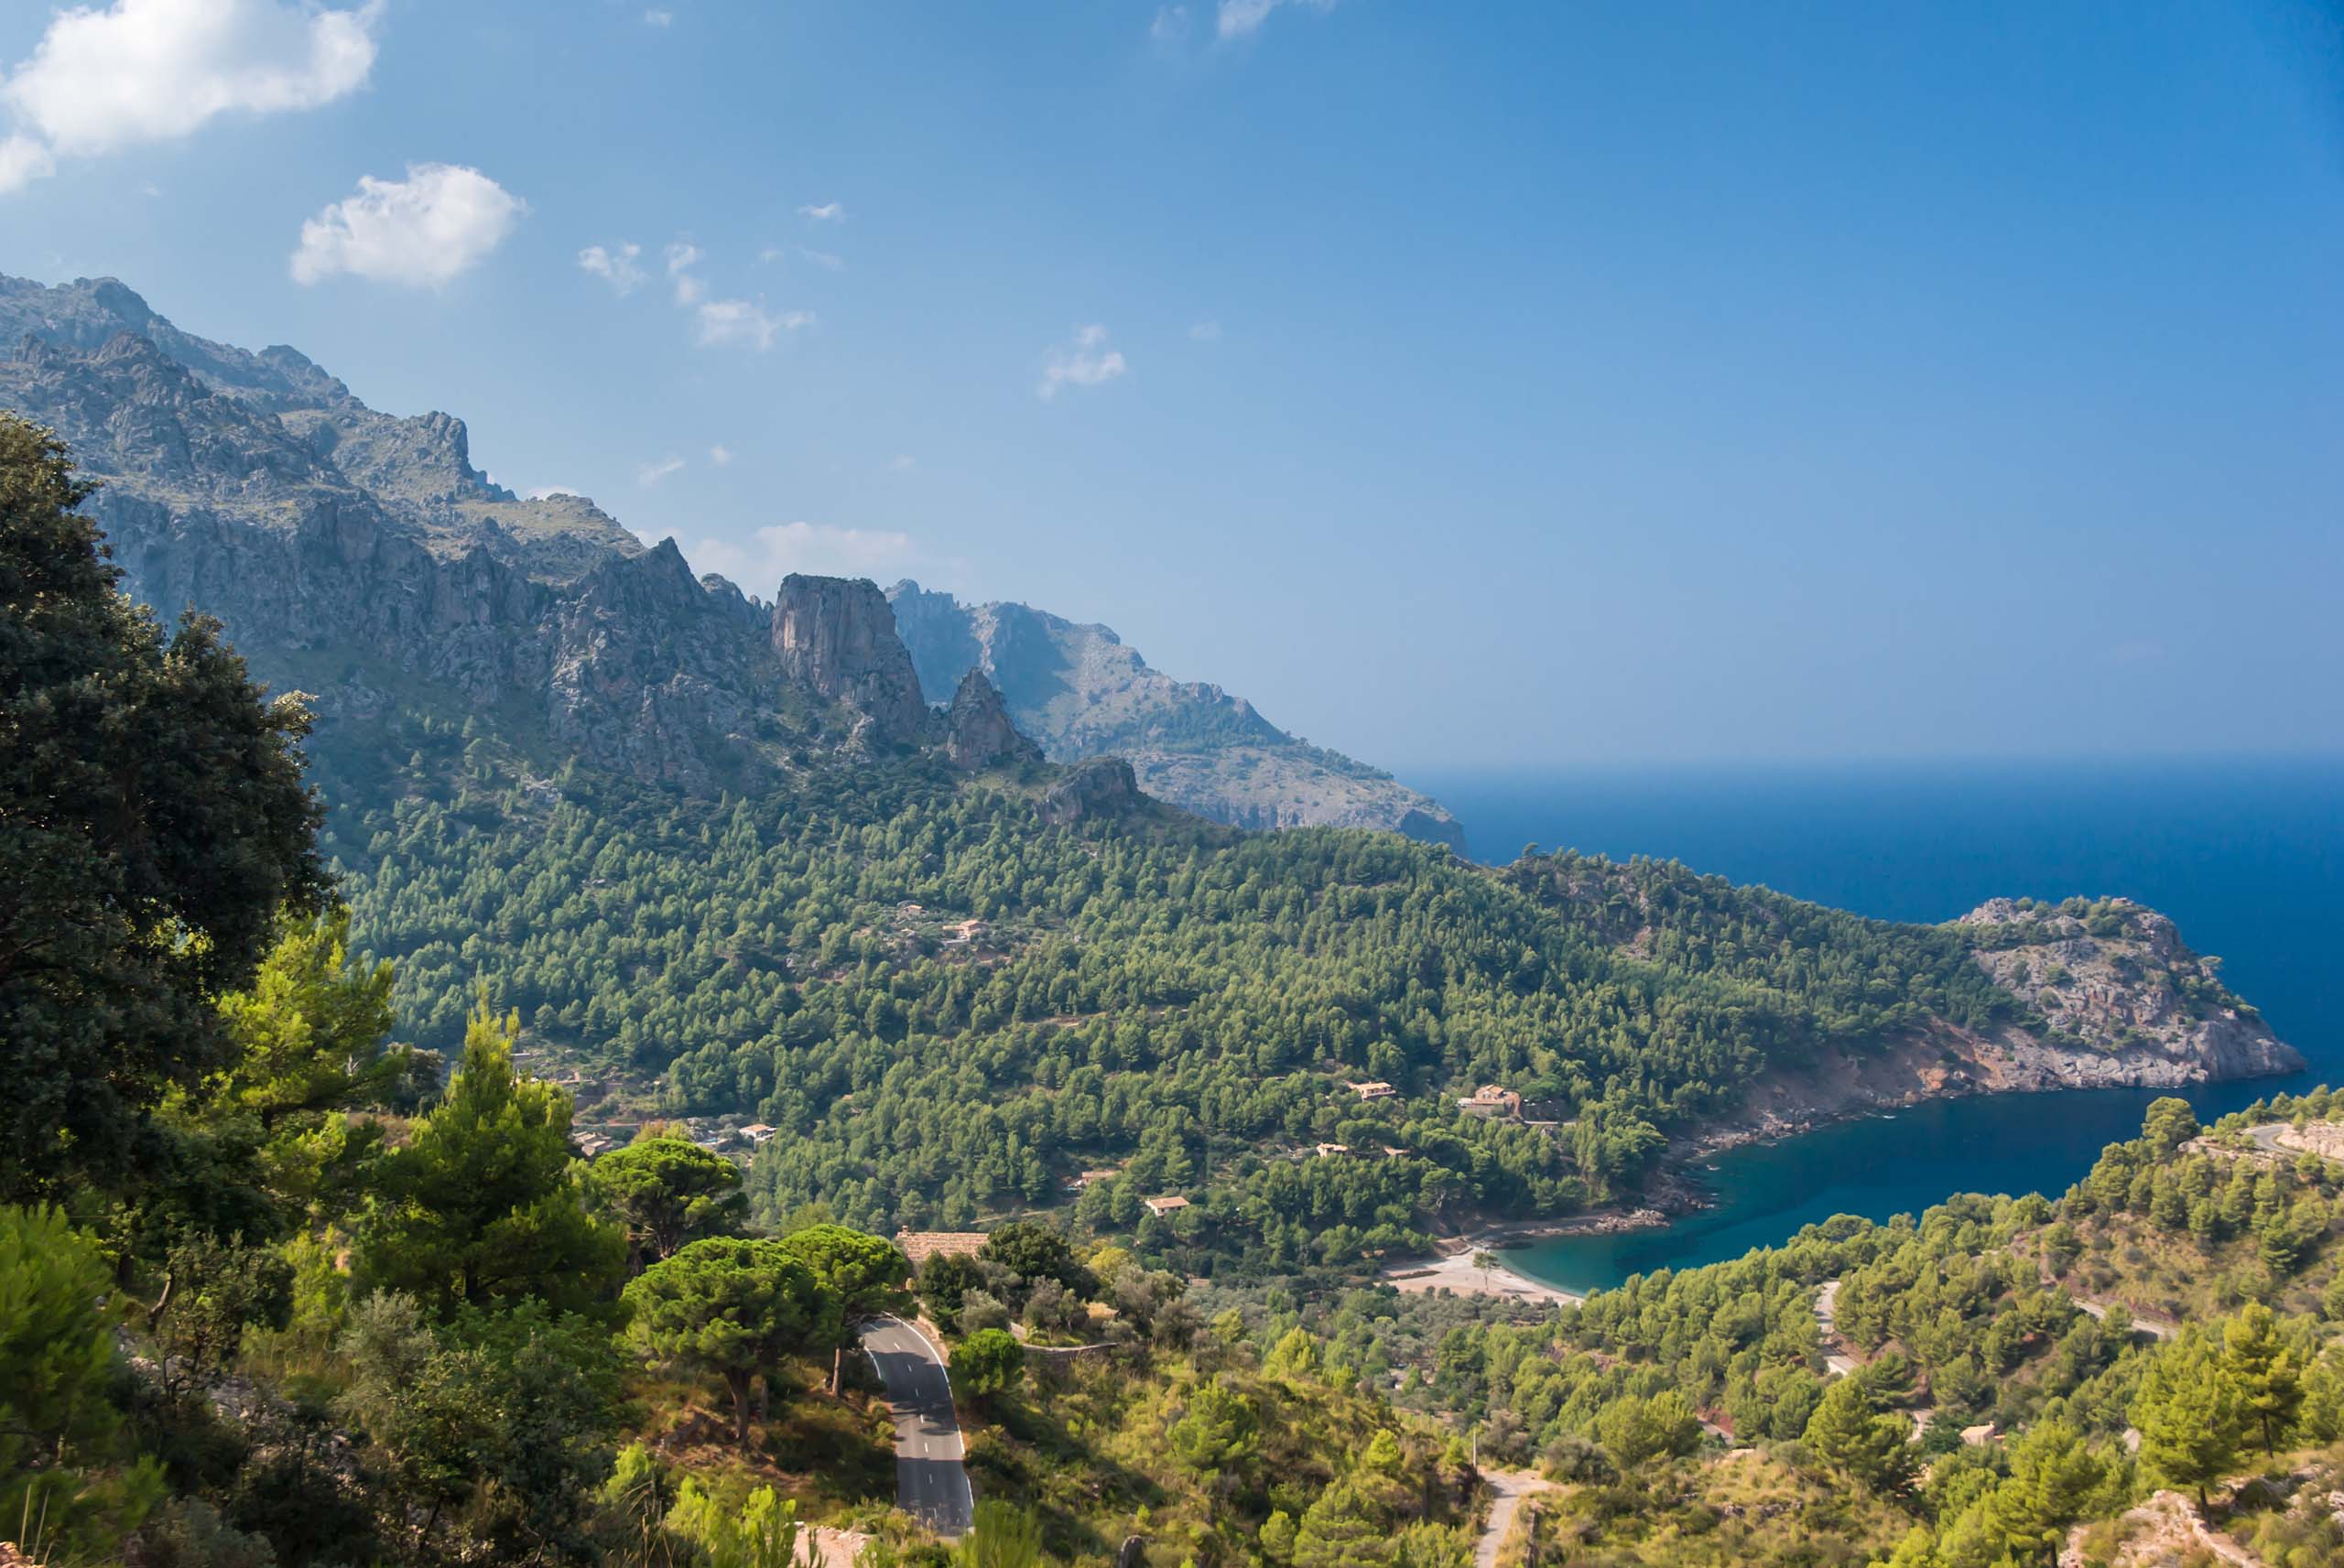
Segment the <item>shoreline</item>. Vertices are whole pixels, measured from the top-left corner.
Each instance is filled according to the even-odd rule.
[[[2093,1091],[2110,1088],[2185,1090],[2229,1083],[2284,1081],[2298,1073],[2244,1075],[2186,1085],[2120,1084],[1985,1085],[1971,1081],[1893,1098],[1803,1108],[1800,1115],[1765,1112],[1754,1119],[1729,1123],[1673,1142],[1641,1204],[1633,1208],[1610,1208],[1555,1218],[1496,1223],[1469,1238],[1437,1240],[1434,1255],[1391,1263],[1377,1279],[1405,1292],[1424,1292],[1446,1286],[1460,1295],[1562,1304],[1582,1304],[1590,1293],[1549,1283],[1514,1269],[1503,1256],[1537,1241],[1560,1237],[1663,1229],[1680,1217],[1716,1206],[1717,1200],[1698,1176],[1706,1158],[1742,1148],[1774,1145],[1848,1122],[1892,1116],[1924,1104]],[[1487,1280],[1470,1262],[1473,1252],[1485,1249],[1500,1255]]]
[[[1510,1269],[1502,1261],[1485,1272],[1472,1264],[1475,1250],[1497,1250],[1493,1245],[1478,1245],[1463,1250],[1390,1264],[1376,1279],[1405,1293],[1428,1293],[1446,1288],[1458,1295],[1557,1305],[1578,1305],[1587,1299],[1585,1294],[1538,1281]]]

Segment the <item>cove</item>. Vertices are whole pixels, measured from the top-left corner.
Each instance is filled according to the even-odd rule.
[[[1875,1220],[1920,1212],[1959,1192],[2058,1195],[2087,1173],[2106,1144],[2136,1136],[2149,1103],[2169,1091],[2117,1089],[1968,1097],[1926,1103],[1890,1114],[1843,1120],[1790,1139],[1724,1151],[1691,1167],[1715,1204],[1656,1227],[1631,1232],[1553,1238],[1504,1252],[1505,1266],[1536,1280],[1581,1292],[1615,1287],[1633,1274],[1718,1262],[1786,1240],[1803,1227],[1844,1213]],[[2284,1088],[2308,1088],[2309,1079],[2298,1076],[2222,1085],[2182,1094],[2208,1121]]]
[[[2252,761],[2165,761],[1458,773],[1420,779],[1465,822],[1476,859],[1502,864],[1529,840],[1619,856],[1652,855],[1881,918],[1926,922],[1952,918],[1992,895],[2128,894],[2173,916],[2193,947],[2227,956],[2226,977],[2311,1064],[2301,1076],[2217,1086],[2184,1093],[2206,1120],[2277,1092],[2344,1080],[2344,765],[2332,757]],[[1959,1192],[2058,1194],[2085,1173],[2106,1144],[2136,1135],[2147,1105],[2164,1090],[2101,1090],[1963,1098],[1829,1125],[1794,1139],[1709,1155],[1691,1167],[1715,1205],[1645,1232],[1552,1238],[1504,1254],[1512,1269],[1580,1292],[1615,1285],[1631,1274],[1729,1260],[1840,1212],[1877,1219],[1920,1212]]]

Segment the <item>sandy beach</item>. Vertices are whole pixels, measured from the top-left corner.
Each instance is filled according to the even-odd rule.
[[[1397,1263],[1386,1269],[1381,1278],[1402,1292],[1427,1292],[1444,1287],[1460,1295],[1479,1295],[1557,1304],[1583,1303],[1584,1295],[1527,1279],[1500,1264],[1485,1272],[1472,1264],[1472,1250]]]

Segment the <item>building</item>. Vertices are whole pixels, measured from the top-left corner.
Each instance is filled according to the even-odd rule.
[[[1380,1081],[1355,1082],[1346,1085],[1362,1100],[1372,1100],[1394,1097],[1397,1092],[1391,1083]]]
[[[940,1254],[971,1256],[981,1249],[988,1238],[984,1232],[916,1232],[900,1229],[894,1238],[897,1246],[916,1267],[923,1263],[928,1258]]]
[[[753,1145],[761,1146],[777,1133],[778,1129],[769,1124],[757,1123],[745,1126],[740,1129],[740,1136]]]
[[[1189,1200],[1184,1196],[1169,1195],[1143,1199],[1145,1207],[1154,1215],[1160,1217],[1191,1206]]]
[[[1348,1145],[1332,1142],[1319,1142],[1315,1147],[1316,1155],[1320,1158],[1346,1156],[1351,1152]]]
[[[1459,1108],[1467,1113],[1485,1117],[1503,1117],[1519,1120],[1521,1114],[1522,1098],[1519,1094],[1496,1085],[1484,1085],[1478,1088],[1472,1096],[1460,1098],[1458,1102]]]

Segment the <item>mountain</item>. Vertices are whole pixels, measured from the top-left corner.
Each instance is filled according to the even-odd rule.
[[[1075,622],[1021,603],[968,604],[906,579],[887,591],[929,702],[945,702],[969,670],[980,670],[998,687],[1015,722],[1055,761],[1069,762],[1112,754],[1125,758],[1146,793],[1205,816],[1248,828],[1339,826],[1390,829],[1464,852],[1463,829],[1444,806],[1381,771],[1291,736],[1217,685],[1176,680],[1154,669],[1107,626]]]
[[[316,693],[329,746],[347,721],[371,722],[398,704],[496,711],[505,730],[537,737],[549,766],[565,755],[689,792],[755,787],[830,746],[930,744],[971,670],[1003,689],[1007,720],[1058,762],[1123,754],[1146,794],[1240,827],[1338,825],[1391,828],[1463,849],[1461,832],[1442,808],[1375,770],[1295,740],[1217,687],[1168,680],[1108,632],[1012,605],[973,607],[899,584],[892,605],[869,586],[793,579],[769,605],[714,576],[696,582],[672,543],[647,547],[591,501],[569,494],[519,497],[473,465],[465,424],[445,412],[403,417],[377,412],[294,348],[250,351],[184,332],[117,280],[81,280],[52,287],[0,276],[0,404],[53,426],[103,489],[92,504],[136,593],[167,611],[195,604],[217,615],[264,675]],[[997,733],[974,749],[1004,760],[1035,761]],[[967,722],[996,722],[982,702]]]

